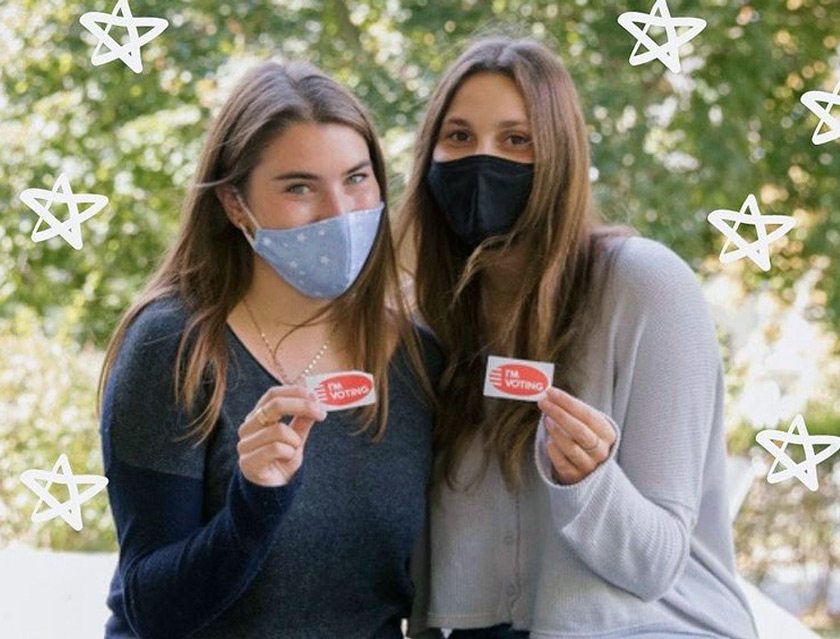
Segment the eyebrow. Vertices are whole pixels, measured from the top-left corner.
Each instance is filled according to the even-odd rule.
[[[311,173],[296,171],[298,172],[290,172],[281,174],[274,177],[275,180],[302,180],[317,181],[321,176]],[[349,175],[358,171],[363,168],[369,167],[372,165],[370,160],[364,160],[347,170],[343,175]]]
[[[501,129],[519,127],[528,127],[528,123],[526,121],[511,119],[513,120],[505,120],[497,124],[497,128]],[[450,125],[463,126],[468,128],[472,127],[469,121],[465,119],[457,117],[452,117],[445,120],[443,124],[446,125]]]

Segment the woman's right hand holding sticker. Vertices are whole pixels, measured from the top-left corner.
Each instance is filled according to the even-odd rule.
[[[614,430],[605,416],[599,411],[561,389],[551,387],[544,398],[537,403],[543,412],[547,435],[547,452],[552,464],[552,475],[556,482],[565,485],[577,483],[589,475],[608,458],[612,447],[617,438]]]
[[[314,422],[325,420],[327,413],[319,405],[314,395],[301,386],[274,386],[263,395],[238,429],[239,439],[237,446],[240,468],[245,478],[253,483],[267,487],[276,487],[288,484],[302,464],[304,447]],[[292,416],[291,422],[287,424],[279,420],[285,415]]]

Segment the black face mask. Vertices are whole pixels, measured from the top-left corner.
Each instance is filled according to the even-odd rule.
[[[457,160],[445,162],[432,161],[427,177],[427,183],[435,200],[454,234],[471,252],[487,237],[509,233],[524,209],[531,191],[533,178],[533,164],[520,163],[488,155],[474,155]]]

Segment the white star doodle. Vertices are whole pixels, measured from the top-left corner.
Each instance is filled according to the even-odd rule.
[[[840,107],[840,81],[832,93],[814,90],[807,92],[801,96],[800,101],[819,118],[819,122],[812,136],[812,144],[820,145],[840,138],[840,117],[831,114],[831,109],[835,106]],[[825,125],[826,131],[820,131]]]
[[[781,215],[762,215],[759,210],[757,201],[754,195],[750,194],[746,199],[738,212],[726,209],[718,209],[708,214],[707,220],[727,238],[719,257],[721,264],[728,264],[746,256],[764,271],[770,271],[769,245],[776,240],[783,236],[795,226],[796,222],[793,217]],[[748,242],[736,232],[741,222],[756,226],[758,239],[753,242]],[[739,248],[727,253],[730,242],[734,242]],[[779,225],[768,235],[766,225]],[[734,226],[728,226],[727,221],[735,222]],[[749,214],[745,213],[746,208],[750,210]]]
[[[51,471],[39,470],[26,470],[20,477],[21,482],[36,494],[40,498],[31,518],[33,522],[37,523],[49,520],[59,516],[76,531],[81,531],[83,527],[81,511],[81,505],[103,490],[108,485],[108,479],[102,476],[94,475],[73,475],[66,454],[61,454]],[[66,484],[70,495],[68,502],[60,502],[48,491],[52,483]],[[78,484],[90,484],[89,488],[79,494]],[[51,507],[47,510],[39,513],[40,505],[45,502]]]
[[[818,487],[817,466],[840,450],[840,437],[828,435],[810,435],[805,424],[803,416],[799,414],[792,422],[787,432],[776,430],[764,430],[759,432],[756,437],[756,441],[774,457],[774,461],[768,473],[767,478],[768,483],[774,484],[795,476],[811,491],[817,491]],[[805,460],[796,464],[784,450],[788,443],[802,446],[805,454]],[[814,445],[822,445],[825,447],[818,453],[814,453]],[[784,470],[775,471],[780,462],[784,466]],[[782,447],[778,446],[777,442],[783,442]]]
[[[625,12],[618,17],[618,23],[637,40],[629,59],[631,66],[637,66],[658,59],[672,72],[679,73],[681,69],[679,54],[679,48],[697,36],[706,26],[706,21],[700,18],[686,17],[671,17],[666,0],[656,0],[649,14],[632,11]],[[652,26],[665,28],[667,42],[661,46],[646,33]],[[636,53],[643,44],[647,50],[642,53]],[[681,34],[676,33],[680,27],[688,29]],[[644,28],[640,29],[638,24],[643,24]]]
[[[93,11],[83,14],[80,19],[81,24],[98,40],[90,62],[95,66],[102,65],[120,58],[134,73],[141,73],[143,69],[140,49],[164,31],[169,25],[167,19],[151,17],[133,17],[127,0],[118,0],[111,14]],[[108,34],[112,26],[125,27],[128,33],[128,42],[122,45]],[[141,36],[138,31],[138,27],[150,29]],[[107,47],[107,52],[99,53],[103,45]],[[107,25],[103,31],[99,23]]]
[[[30,238],[36,243],[60,236],[77,251],[84,247],[81,235],[81,224],[95,215],[107,205],[108,197],[96,194],[73,194],[67,176],[62,173],[56,181],[52,190],[29,188],[20,193],[18,198],[38,215],[38,220]],[[49,210],[53,203],[66,204],[69,211],[69,218],[61,223]],[[79,212],[79,204],[90,204],[83,212]],[[44,221],[49,227],[42,230],[41,226]]]

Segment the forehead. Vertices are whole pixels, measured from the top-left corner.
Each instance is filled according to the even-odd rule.
[[[493,72],[481,72],[466,78],[458,88],[445,115],[446,118],[459,118],[474,122],[482,122],[514,119],[527,121],[527,111],[523,96],[514,81],[505,74]]]
[[[346,125],[333,123],[325,124],[305,122],[291,124],[268,144],[262,155],[261,162],[272,170],[282,171],[291,169],[321,174],[346,171],[350,167],[371,158],[366,140],[356,130]]]

